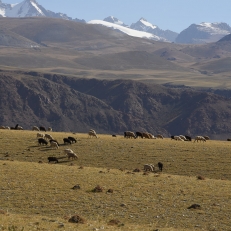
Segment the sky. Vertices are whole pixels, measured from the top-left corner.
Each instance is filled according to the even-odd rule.
[[[102,20],[109,16],[113,16],[124,22],[125,24],[129,25],[138,21],[142,17],[146,19],[146,20],[164,30],[168,29],[179,33],[194,23],[198,24],[202,22],[225,22],[231,26],[231,0],[48,0],[37,0],[37,3],[41,5],[46,9],[51,11],[64,13],[73,18],[84,19],[85,21],[96,20],[94,19]],[[3,3],[18,3],[24,0],[2,0]]]

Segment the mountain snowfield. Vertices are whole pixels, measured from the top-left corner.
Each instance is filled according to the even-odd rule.
[[[170,30],[161,30],[158,26],[153,24],[142,18],[135,23],[133,23],[129,26],[117,18],[113,16],[109,16],[103,20],[92,20],[87,23],[90,24],[95,24],[104,26],[121,32],[126,34],[130,36],[149,39],[157,41],[168,42],[172,42],[190,44],[201,44],[206,43],[215,42],[219,40],[225,36],[231,33],[231,28],[228,24],[224,23],[213,23],[205,22],[198,24],[192,24],[187,28],[180,33],[179,34]],[[87,21],[78,19],[73,19],[65,14],[63,13],[56,13],[46,9],[42,6],[38,4],[37,0],[23,0],[22,2],[14,4],[8,4],[4,3],[0,0],[0,17],[15,17],[13,18],[21,17],[43,17],[60,18],[73,21],[85,23]]]
[[[163,38],[162,38],[150,33],[136,30],[131,29],[120,25],[108,22],[101,20],[92,20],[87,23],[89,24],[97,24],[118,30],[130,36],[142,38],[146,38],[151,39],[157,41],[162,41],[167,42],[167,40]]]

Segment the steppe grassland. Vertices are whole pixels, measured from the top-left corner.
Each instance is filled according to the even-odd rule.
[[[199,229],[210,230],[230,230],[231,192],[230,146],[229,142],[217,141],[209,141],[205,143],[179,142],[168,139],[161,140],[125,139],[121,136],[114,138],[108,135],[99,135],[99,139],[88,138],[87,134],[57,133],[51,133],[62,144],[62,138],[72,135],[78,139],[77,144],[62,146],[57,150],[53,150],[48,147],[39,147],[37,143],[36,132],[28,131],[10,131],[0,130],[0,137],[1,146],[0,153],[1,196],[0,207],[3,211],[8,211],[9,216],[0,214],[1,222],[5,228],[9,224],[27,227],[43,227],[48,230],[55,230],[62,222],[67,230],[79,230],[78,226],[67,223],[67,217],[77,213],[86,219],[86,224],[81,225],[81,230],[90,230],[104,226],[110,230],[154,230],[158,228],[162,230],[195,230]],[[145,163],[155,163],[159,161],[164,162],[164,172],[160,174],[159,172],[143,175],[143,172],[133,173],[134,168],[142,168]],[[69,161],[63,156],[62,150],[68,147],[72,148],[80,158],[76,161]],[[47,164],[47,156],[55,156],[60,158],[60,164]],[[117,219],[121,222],[121,226],[111,227],[106,224],[113,219]],[[195,203],[200,204],[202,209],[193,211],[186,208]],[[90,191],[98,184],[103,188],[103,193],[94,193]],[[76,184],[80,185],[80,190],[71,189]],[[198,175],[204,176],[206,180],[197,180]],[[107,189],[113,189],[113,193],[107,193]],[[22,223],[22,217],[28,217]],[[46,216],[43,219],[37,216]],[[15,220],[13,214],[17,214]],[[32,219],[29,215],[35,215]],[[39,165],[38,161],[44,162]]]

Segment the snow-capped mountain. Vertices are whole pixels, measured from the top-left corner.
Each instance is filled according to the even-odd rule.
[[[110,16],[106,18],[102,21],[104,21],[116,24],[121,26],[128,27],[129,27],[129,26],[125,24],[117,18],[112,16]]]
[[[84,20],[74,19],[73,19],[69,17],[65,14],[61,13],[55,13],[51,11],[45,9],[45,8],[38,4],[36,0],[25,0],[20,3],[12,4],[8,4],[2,3],[2,1],[0,0],[0,15],[3,17],[43,17],[62,18],[68,20],[72,20],[76,21],[85,22]]]
[[[144,31],[166,39],[169,41],[174,42],[176,38],[178,35],[178,33],[168,30],[163,30],[158,27],[158,26],[152,24],[145,19],[143,18],[140,19],[140,20],[135,23],[131,24],[130,28],[133,29],[141,31]]]
[[[178,43],[195,44],[199,44],[215,42],[219,40],[225,36],[231,33],[231,28],[228,24],[224,23],[208,23],[202,22],[204,23],[190,25],[189,27],[181,32],[176,39],[177,44]]]
[[[136,30],[134,30],[130,28],[125,27],[114,23],[108,22],[101,20],[92,20],[87,23],[89,24],[97,24],[108,27],[126,34],[130,36],[142,38],[146,38],[151,39],[157,41],[163,41],[167,42],[167,40],[163,38],[156,36],[150,33]]]

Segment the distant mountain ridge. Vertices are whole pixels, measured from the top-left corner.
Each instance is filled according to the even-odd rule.
[[[75,19],[73,19],[65,14],[61,13],[56,13],[49,10],[47,10],[42,6],[38,4],[36,0],[25,0],[19,3],[15,4],[10,4],[2,3],[2,1],[0,0],[0,15],[3,17],[43,17],[60,18],[73,21],[81,22],[85,22],[85,20]]]
[[[157,26],[152,24],[145,19],[143,18],[140,19],[140,20],[135,23],[131,24],[130,28],[141,31],[143,31],[154,34],[155,35],[164,38],[169,41],[172,42],[174,42],[176,38],[178,35],[179,34],[170,30],[163,30],[161,29]]]
[[[184,30],[177,36],[176,41],[177,43],[200,44],[212,42],[216,42],[218,41],[225,36],[231,33],[231,27],[226,23],[208,23],[202,22],[204,23],[190,25],[187,29]]]

